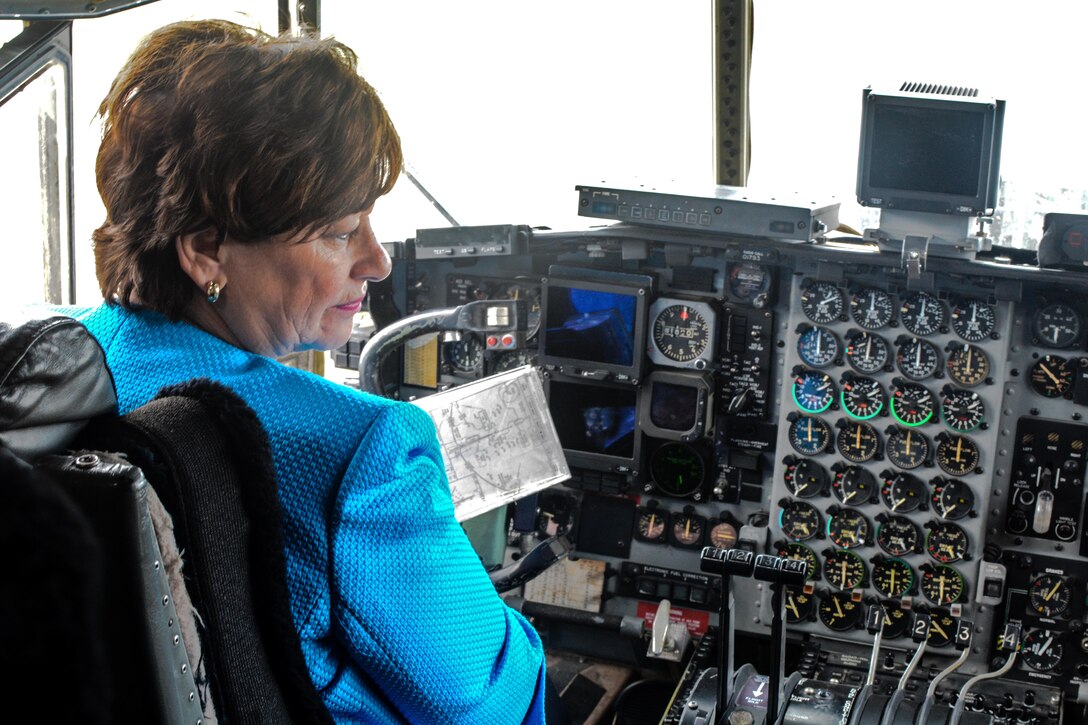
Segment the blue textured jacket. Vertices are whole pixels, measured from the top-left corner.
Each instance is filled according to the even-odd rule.
[[[253,408],[269,435],[284,513],[286,558],[292,612],[311,677],[337,722],[502,724],[543,723],[543,649],[535,630],[499,598],[455,517],[433,424],[427,414],[414,406],[373,397],[239,349],[183,322],[173,323],[157,313],[129,311],[113,305],[63,311],[83,322],[103,347],[115,381],[121,414],[146,403],[164,386],[197,377],[213,378],[234,390]]]

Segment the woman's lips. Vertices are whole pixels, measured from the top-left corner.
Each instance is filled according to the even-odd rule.
[[[364,297],[360,297],[345,304],[335,306],[336,309],[346,312],[354,313],[359,312],[362,308]]]

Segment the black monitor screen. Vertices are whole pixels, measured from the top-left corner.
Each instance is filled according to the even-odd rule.
[[[634,339],[637,302],[637,295],[553,285],[549,290],[546,313],[545,350],[546,356],[618,366],[630,366],[634,365],[635,347]]]
[[[869,186],[878,188],[938,193],[972,197],[979,193],[979,187],[985,117],[978,111],[931,108],[881,104],[872,109],[874,113],[870,149]]]
[[[699,390],[695,387],[665,383],[658,381],[653,386],[650,408],[650,419],[653,424],[662,429],[682,432],[691,430],[696,424],[698,409]]]
[[[634,459],[637,428],[637,389],[562,382],[553,379],[548,386],[549,407],[562,447],[569,450],[627,459]]]

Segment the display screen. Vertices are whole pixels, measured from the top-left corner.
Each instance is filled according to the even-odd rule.
[[[635,347],[634,337],[637,305],[637,295],[553,285],[549,287],[546,315],[545,348],[542,353],[549,357],[628,367],[634,365]]]
[[[637,430],[637,393],[636,389],[562,382],[553,379],[548,386],[549,407],[562,447],[569,450],[627,459],[634,459]]]
[[[982,158],[985,119],[982,113],[972,110],[913,107],[889,104],[877,104],[873,109],[872,132],[870,146],[869,186],[875,188],[937,193],[973,197],[979,193],[980,165],[990,161]]]
[[[699,390],[695,387],[665,383],[658,381],[653,386],[650,407],[650,420],[657,427],[666,430],[685,432],[695,427],[698,407]]]

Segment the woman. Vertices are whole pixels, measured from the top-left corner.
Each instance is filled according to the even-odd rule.
[[[223,21],[172,24],[146,37],[114,82],[101,108],[105,129],[97,163],[97,179],[108,217],[94,235],[97,274],[107,303],[75,314],[101,342],[116,384],[122,414],[140,406],[166,385],[197,377],[213,378],[233,389],[254,409],[269,434],[284,513],[287,568],[292,612],[312,679],[337,722],[542,723],[544,669],[541,643],[531,625],[501,602],[456,520],[432,423],[415,406],[378,399],[279,364],[272,358],[296,350],[334,348],[346,343],[369,282],[387,277],[391,263],[372,233],[369,217],[376,199],[390,190],[402,166],[399,139],[375,91],[356,73],[354,52],[333,40],[276,38]]]

